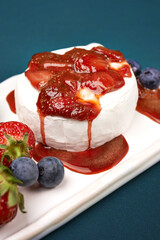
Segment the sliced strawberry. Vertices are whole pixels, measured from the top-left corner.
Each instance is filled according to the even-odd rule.
[[[121,62],[125,60],[124,56],[120,51],[116,50],[111,50],[102,46],[98,46],[91,49],[97,53],[102,54],[108,58],[106,59],[112,62]]]
[[[53,74],[52,73],[52,72],[47,71],[43,70],[35,71],[27,70],[25,73],[26,76],[29,80],[33,87],[37,89],[38,90],[39,90],[46,85],[49,80],[51,79]]]
[[[115,90],[123,86],[124,84],[124,80],[120,74],[113,70],[107,70],[109,71],[99,72],[93,73],[88,76],[88,75],[85,76],[82,81],[82,87],[84,88],[88,88],[94,93],[99,96]]]
[[[38,53],[33,55],[31,60],[30,61],[28,65],[28,67],[31,71],[42,70],[43,70],[43,62],[46,60],[52,61],[59,62],[62,60],[60,55],[50,52],[44,52],[42,53]]]
[[[129,63],[128,65],[126,61],[126,64],[122,65],[123,66],[116,70],[123,76],[121,77],[128,77],[128,78],[132,76],[132,72],[131,74]]]
[[[80,101],[75,97],[69,97],[65,96],[61,97],[57,97],[53,98],[48,96],[48,98],[44,98],[43,100],[41,93],[40,92],[39,98],[37,104],[38,108],[42,109],[41,110],[41,113],[45,115],[58,116],[63,116],[61,117],[76,119],[81,121],[84,120],[92,120],[98,115],[99,111],[94,104],[88,102]],[[48,107],[49,104],[49,109]]]
[[[76,73],[75,75],[74,73],[72,74],[69,72],[62,72],[64,73],[57,74],[54,76],[53,77],[43,89],[41,89],[41,96],[42,98],[46,98],[51,97],[51,98],[60,97],[64,97],[68,96],[73,97],[76,93],[78,86],[78,82],[79,78]]]
[[[73,64],[65,62],[58,62],[48,59],[49,60],[45,60],[42,65],[43,68],[48,70],[56,72],[56,73],[61,71],[65,71],[69,70],[73,68]]]
[[[88,76],[84,77],[84,78],[82,82],[82,87],[84,88],[88,88],[94,93],[99,96],[106,93],[107,92],[111,91],[114,87],[114,79],[106,72],[99,72],[97,73],[93,73]]]
[[[35,147],[35,139],[33,131],[25,124],[15,121],[9,121],[11,122],[6,122],[0,123],[0,153],[1,163],[3,163],[3,158],[4,160],[4,165],[8,166],[15,159],[21,156],[25,156],[32,157]],[[7,159],[9,163],[9,164],[6,163]]]
[[[91,55],[86,55],[81,57],[81,56],[76,58],[74,62],[74,68],[75,72],[80,73],[91,73],[100,71],[104,71],[108,70],[109,65],[107,61],[103,57],[99,56],[97,56],[90,54]]]

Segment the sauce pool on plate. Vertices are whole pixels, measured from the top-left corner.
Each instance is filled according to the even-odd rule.
[[[34,155],[34,159],[37,161],[46,156],[53,156],[58,158],[63,162],[64,166],[71,170],[79,173],[88,174],[93,174],[105,171],[111,168],[120,162],[124,157],[127,153],[129,148],[128,144],[124,137],[121,134],[119,137],[115,138],[112,140],[99,147],[93,149],[89,149],[85,151],[79,152],[71,152],[63,150],[59,150],[45,146],[44,145],[39,143],[36,147],[36,149]]]

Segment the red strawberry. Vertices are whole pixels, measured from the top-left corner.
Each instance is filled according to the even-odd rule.
[[[107,71],[97,72],[84,76],[83,80],[82,81],[82,88],[88,88],[90,89],[92,93],[97,94],[95,95],[100,96],[109,92],[111,92],[120,88],[124,85],[124,81],[123,77],[114,70],[109,70]]]
[[[98,114],[100,110],[96,106],[95,104],[89,102],[85,102],[82,100],[75,97],[62,97],[43,99],[40,95],[39,101],[38,99],[37,106],[41,109],[42,109],[41,113],[45,115],[45,114],[53,116],[60,116],[68,118],[76,119],[82,121],[87,119],[90,120],[94,119]],[[48,109],[48,103],[50,107]]]
[[[4,158],[4,165],[9,166],[12,161],[17,158],[21,156],[25,156],[32,157],[35,147],[35,139],[33,131],[25,124],[15,121],[12,121],[8,122],[4,122],[0,123],[0,155],[1,161],[2,163]],[[8,159],[8,163],[7,165],[7,161]]]
[[[82,56],[76,58],[74,62],[74,68],[76,72],[81,73],[91,73],[99,71],[104,71],[108,70],[108,66],[109,66],[107,61],[103,56],[89,55],[90,54]]]
[[[13,206],[8,206],[8,192],[4,194],[0,199],[0,226],[5,224],[9,222],[13,219],[14,219],[17,214],[17,204]]]
[[[33,87],[39,90],[46,85],[47,82],[51,79],[53,74],[50,72],[45,70],[41,70],[37,71],[27,70],[25,73],[26,77],[28,78],[31,83]]]
[[[125,60],[124,56],[123,55],[120,51],[116,50],[111,50],[102,46],[98,46],[91,49],[97,53],[101,54],[107,57],[107,60],[114,62],[121,62]]]
[[[62,60],[62,59],[61,55],[50,52],[41,52],[43,53],[34,54],[28,65],[28,68],[32,71],[41,70],[39,69],[43,70],[44,68],[43,64],[45,60],[49,60],[50,62],[50,60],[56,62],[61,62]]]
[[[63,62],[58,62],[51,60],[48,59],[44,61],[42,67],[45,69],[53,71],[57,73],[58,72],[63,71],[68,69],[68,70],[72,68],[73,67],[71,63]]]
[[[24,209],[24,200],[23,196],[19,191],[17,185],[17,183],[21,183],[18,179],[14,178],[10,169],[2,165],[0,165],[0,226],[7,224],[9,222],[14,219],[17,213],[18,205],[22,212],[26,212],[22,209]]]

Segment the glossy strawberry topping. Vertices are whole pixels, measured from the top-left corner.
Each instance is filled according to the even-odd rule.
[[[109,92],[114,91],[120,88],[124,85],[124,77],[131,77],[130,67],[125,60],[123,55],[118,51],[108,49],[101,46],[97,46],[90,50],[87,50],[78,48],[74,48],[63,55],[45,52],[34,55],[29,63],[27,72],[25,72],[26,76],[34,87],[39,91],[39,95],[37,103],[38,111],[41,115],[60,116],[80,120],[93,120],[99,113],[101,109],[99,100],[101,96]],[[113,62],[118,63],[123,63],[121,67],[116,70],[109,64]]]
[[[160,89],[149,89],[142,87],[140,83],[138,81],[139,96],[137,105],[136,110],[152,119],[153,120],[160,124]]]

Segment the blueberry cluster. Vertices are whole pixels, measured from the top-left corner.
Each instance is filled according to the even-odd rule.
[[[157,69],[150,67],[145,68],[147,69],[141,70],[140,64],[136,61],[131,59],[127,59],[127,61],[130,65],[135,75],[138,79],[141,85],[145,88],[151,89],[155,89],[159,88],[160,84],[160,71]]]
[[[16,159],[12,162],[10,166],[10,170],[12,171],[14,177],[18,179],[22,182],[21,186],[30,186],[37,182],[37,180],[40,184],[40,185],[46,188],[53,188],[60,184],[62,181],[64,177],[64,167],[61,161],[57,158],[48,156],[43,158],[36,164],[31,158],[25,157],[20,157]]]

